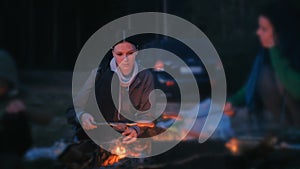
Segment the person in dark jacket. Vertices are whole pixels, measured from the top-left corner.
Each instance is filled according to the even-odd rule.
[[[262,47],[256,58],[249,78],[244,87],[231,97],[225,107],[225,113],[232,115],[236,107],[246,106],[251,116],[259,123],[256,124],[262,124],[264,116],[263,112],[269,111],[275,118],[275,123],[281,125],[299,127],[300,125],[300,51],[298,15],[294,13],[290,6],[278,4],[269,4],[261,11],[258,20],[258,24],[259,26],[256,33],[261,43]]]
[[[137,53],[137,47],[132,43],[125,40],[116,44],[111,50],[113,58],[110,58],[106,68],[101,67],[98,71],[94,70],[75,100],[75,106],[80,107],[81,112],[76,112],[77,116],[85,130],[92,130],[98,128],[95,124],[97,121],[97,117],[95,117],[89,112],[84,109],[87,103],[89,93],[95,91],[97,103],[102,114],[107,122],[120,122],[124,123],[137,122],[142,122],[148,124],[152,124],[153,119],[151,109],[151,104],[149,98],[151,92],[154,88],[154,83],[151,71],[144,69],[135,61]],[[116,126],[115,129],[120,131],[124,137],[123,142],[128,144],[134,142],[137,137],[142,137],[148,127],[135,125],[136,126],[127,127],[124,131]],[[115,91],[116,96],[110,92]],[[113,98],[116,98],[114,103]]]
[[[31,137],[30,127],[28,121],[28,115],[24,104],[21,99],[18,98],[18,88],[19,86],[17,74],[17,70],[14,62],[10,55],[6,52],[0,49],[0,133],[1,137],[0,144],[0,169],[14,169],[20,167],[21,159],[26,150],[30,147],[32,142]]]

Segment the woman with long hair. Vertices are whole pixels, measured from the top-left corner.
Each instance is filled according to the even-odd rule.
[[[283,123],[276,123],[291,126],[300,126],[300,52],[299,19],[297,13],[289,5],[275,4],[268,5],[261,10],[258,19],[258,28],[256,32],[261,45],[261,49],[256,58],[249,79],[243,88],[230,98],[225,107],[225,112],[234,112],[234,107],[246,106],[253,117],[260,122],[265,117],[263,112],[267,111],[274,115],[276,119]]]
[[[88,101],[86,96],[95,91],[98,106],[107,123],[132,123],[138,121],[143,122],[144,126],[137,125],[133,125],[129,127],[113,126],[113,128],[120,132],[125,136],[123,140],[126,143],[133,143],[137,137],[142,136],[148,128],[148,127],[152,125],[152,112],[150,112],[151,104],[149,98],[151,92],[154,88],[154,83],[151,71],[142,68],[136,61],[136,56],[138,52],[136,45],[128,40],[122,40],[113,46],[110,52],[101,63],[97,71],[92,71],[94,72],[87,81],[84,88],[78,98],[75,99],[75,106],[82,105],[80,108],[83,111],[77,112],[77,116],[80,121],[82,126],[87,132],[97,128],[96,124],[98,121],[97,114],[84,110],[83,103]],[[113,83],[114,74],[117,76],[117,83]],[[113,90],[117,95],[117,99],[113,100]]]

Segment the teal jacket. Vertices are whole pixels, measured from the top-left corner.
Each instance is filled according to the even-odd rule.
[[[296,70],[292,67],[290,62],[288,58],[282,55],[281,51],[276,47],[274,47],[268,50],[268,51],[270,55],[270,61],[273,68],[275,74],[277,78],[281,83],[285,89],[294,99],[299,100],[300,100],[300,72]],[[253,93],[250,92],[255,90],[256,80],[257,76],[256,76],[252,74],[259,73],[259,68],[260,67],[256,65],[259,65],[261,61],[259,57],[263,57],[259,55],[258,55],[255,62],[249,79],[247,83],[235,94],[230,98],[229,97],[229,102],[230,102],[235,106],[243,106],[248,105],[252,98]],[[250,84],[249,86],[249,83],[253,83],[252,85]]]

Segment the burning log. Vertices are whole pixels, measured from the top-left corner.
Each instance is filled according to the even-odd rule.
[[[102,166],[107,166],[112,165],[118,162],[119,162],[120,158],[118,155],[115,155],[113,154],[109,156],[101,165]]]
[[[129,144],[124,144],[122,140],[122,137],[119,138],[109,143],[110,145],[109,152],[106,151],[104,154],[106,155],[104,156],[102,156],[100,160],[99,158],[100,164],[100,166],[109,166],[114,165],[120,161],[122,159],[129,157],[134,158],[132,157],[138,158],[149,155],[149,154],[151,151],[151,144],[150,142],[146,142],[136,141],[135,143]],[[103,154],[104,149],[101,149],[100,154]]]

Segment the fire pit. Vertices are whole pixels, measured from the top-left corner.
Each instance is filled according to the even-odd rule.
[[[213,169],[226,168],[230,169],[253,168],[298,168],[300,165],[299,156],[300,158],[300,148],[299,144],[295,143],[295,134],[291,136],[293,142],[291,144],[289,137],[285,134],[277,136],[271,135],[258,137],[250,136],[242,136],[230,139],[229,141],[215,140],[209,140],[206,142],[201,144],[196,140],[189,140],[183,141],[170,150],[162,154],[155,156],[141,159],[135,158],[122,158],[111,166],[101,167],[99,169],[113,168],[136,169],[159,169],[190,168],[192,169],[201,167],[202,168],[209,168]],[[163,144],[169,144],[172,140],[155,140],[151,143],[154,147],[156,143],[163,146]]]

